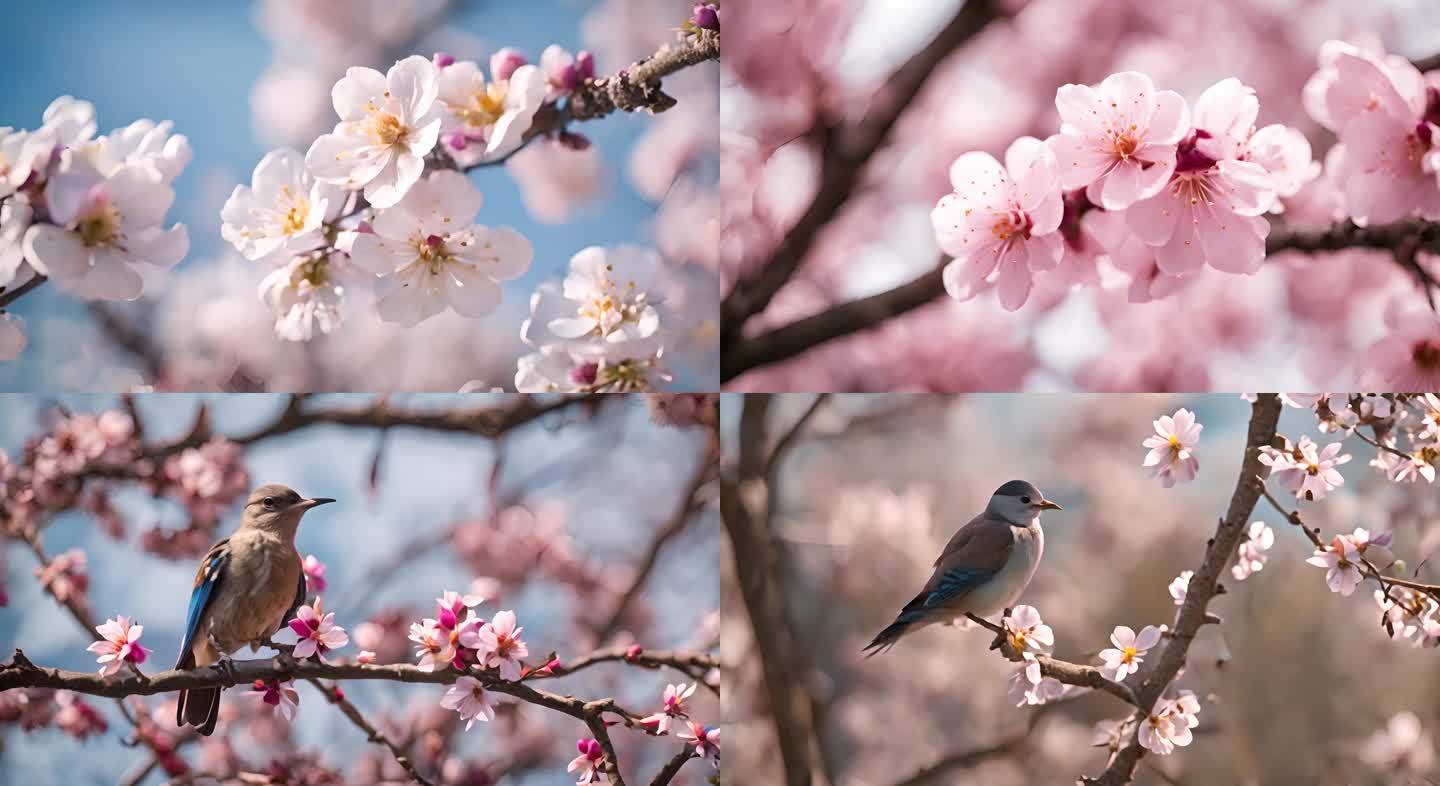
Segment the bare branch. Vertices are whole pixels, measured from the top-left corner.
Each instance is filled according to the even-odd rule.
[[[697,757],[694,748],[687,744],[682,750],[672,757],[651,782],[650,786],[668,786],[674,778],[688,761]]]
[[[407,772],[414,782],[423,786],[432,786],[431,782],[420,773],[406,753],[386,735],[365,718],[356,706],[345,697],[341,691],[332,684],[328,685],[317,679],[306,679],[324,694],[328,701],[336,705],[351,722],[367,734],[367,739],[386,748],[402,768]]]
[[[974,37],[1004,12],[995,0],[968,0],[947,26],[928,44],[890,75],[876,106],[857,124],[849,129],[831,125],[817,128],[816,135],[824,145],[817,194],[808,209],[786,233],[783,241],[757,269],[755,276],[737,282],[722,304],[721,317],[723,350],[727,355],[740,339],[745,321],[762,311],[798,269],[822,231],[852,195],[868,162],[886,141],[901,115],[911,104],[940,63]]]
[[[1131,705],[1140,706],[1134,691],[1128,686],[1105,677],[1100,668],[1066,661],[1046,655],[1031,655],[1040,666],[1042,676],[1051,678],[1068,685],[1102,690]],[[997,635],[990,649],[998,649],[1009,660],[1019,662],[1026,658],[1012,647],[1003,627],[971,613],[966,613],[969,619]]]

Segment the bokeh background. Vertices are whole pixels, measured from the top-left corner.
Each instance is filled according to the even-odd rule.
[[[1127,707],[1106,694],[1087,695],[1047,708],[1017,708],[1006,683],[1015,666],[987,648],[993,636],[985,630],[937,625],[906,638],[890,652],[865,660],[860,650],[922,586],[944,544],[1007,479],[1029,479],[1066,509],[1045,513],[1046,550],[1038,572],[1019,602],[1034,605],[1055,632],[1057,657],[1096,665],[1114,627],[1172,624],[1176,608],[1166,587],[1183,570],[1196,568],[1236,483],[1251,406],[1237,395],[953,395],[832,396],[820,406],[781,461],[770,485],[777,593],[796,646],[789,673],[815,721],[814,783],[841,786],[1062,784],[1103,770],[1107,750],[1090,746],[1095,722],[1125,717]],[[1252,518],[1270,523],[1276,539],[1264,569],[1241,582],[1222,574],[1227,591],[1208,606],[1225,623],[1202,628],[1178,685],[1195,691],[1203,702],[1195,742],[1168,757],[1146,756],[1138,784],[1433,784],[1440,655],[1386,637],[1370,581],[1348,598],[1327,591],[1323,570],[1305,563],[1314,547],[1261,500]],[[1329,536],[1356,528],[1394,532],[1396,554],[1434,583],[1438,570],[1423,560],[1440,544],[1436,490],[1429,484],[1394,485],[1367,464],[1375,449],[1351,438],[1344,486],[1322,501],[1301,506],[1307,523]],[[728,677],[725,712],[729,776],[746,783],[784,783],[774,725],[749,617],[735,580],[733,560],[748,559],[727,539],[723,575],[723,667]],[[1153,419],[1184,406],[1205,426],[1197,450],[1201,468],[1195,482],[1166,490],[1142,468]],[[793,394],[774,397],[769,415],[771,439],[779,439],[815,397]],[[1416,714],[1421,737],[1391,747],[1404,755],[1388,764],[1381,732],[1402,711]],[[1309,410],[1285,408],[1279,430],[1294,441],[1304,434],[1328,444]],[[1009,742],[1002,751],[925,775],[923,770],[945,758]],[[724,400],[727,461],[735,461],[738,395]]]
[[[356,656],[356,626],[370,620],[389,630],[377,662],[415,662],[404,632],[409,623],[434,614],[435,599],[446,589],[495,596],[479,608],[486,617],[514,608],[535,659],[555,649],[564,662],[598,648],[595,627],[609,615],[657,533],[672,516],[706,448],[709,428],[672,428],[654,423],[642,396],[610,397],[595,410],[575,405],[509,431],[501,440],[400,427],[383,436],[375,428],[318,425],[248,445],[243,461],[252,483],[283,482],[307,494],[340,500],[304,519],[296,547],[326,563],[324,601],[353,639],[335,656]],[[96,621],[124,613],[144,625],[143,643],[154,650],[144,669],[153,673],[173,666],[198,557],[163,558],[138,546],[145,530],[185,528],[190,519],[172,497],[153,497],[134,482],[115,484],[111,496],[126,529],[117,537],[101,531],[94,516],[76,509],[56,516],[43,528],[43,546],[52,558],[75,547],[88,555],[89,604]],[[426,753],[439,738],[455,759],[517,786],[569,783],[565,770],[584,725],[529,704],[468,732],[439,703],[445,687],[371,681],[342,683],[346,695],[396,740],[417,740],[411,754],[429,772]],[[253,772],[302,752],[345,774],[345,783],[377,782],[368,772],[385,772],[384,782],[408,782],[386,755],[309,685],[298,685],[301,709],[294,723],[251,721],[256,703],[239,687],[225,694],[219,733],[203,745],[192,740],[179,750],[197,772],[233,753]],[[609,643],[705,651],[715,645],[718,601],[718,518],[703,505],[659,552],[659,559]],[[109,699],[86,697],[109,721],[109,732],[81,742],[53,727],[26,732],[11,722],[0,726],[0,783],[45,785],[115,784],[147,751],[121,743],[132,730]],[[21,647],[36,664],[86,671],[96,668],[86,635],[35,579],[36,559],[23,542],[7,539],[0,543],[9,606],[0,610],[0,652]],[[148,442],[157,444],[184,436],[203,405],[217,435],[243,435],[271,422],[286,407],[286,396],[150,394],[135,399]],[[118,408],[118,397],[0,395],[0,449],[18,462],[27,440],[44,433],[58,406],[79,414]],[[589,698],[613,695],[627,706],[659,707],[665,683],[684,676],[615,664],[592,668],[542,687]],[[648,777],[679,749],[679,741],[647,739],[621,728],[613,732],[626,770]],[[508,403],[514,396],[392,396],[387,407],[455,413]],[[341,395],[310,398],[306,408],[360,408],[375,403],[374,397]],[[165,731],[174,733],[172,695],[147,699]],[[702,688],[695,696],[696,717],[718,722],[716,696]],[[216,540],[234,530],[243,499],[225,507]],[[675,782],[696,785],[713,770],[693,761]],[[458,776],[451,769],[444,783],[481,783],[479,773]],[[141,783],[164,783],[159,771]]]
[[[505,167],[485,167],[469,175],[486,199],[478,223],[517,227],[534,243],[535,259],[526,277],[506,284],[502,309],[479,321],[447,313],[410,330],[377,320],[363,297],[337,332],[304,346],[274,339],[270,314],[254,292],[268,267],[241,259],[220,236],[219,208],[268,150],[285,143],[301,151],[335,124],[329,89],[351,64],[385,69],[399,57],[443,51],[484,63],[501,46],[517,47],[536,63],[547,44],[594,51],[597,73],[610,74],[672,42],[693,4],[679,0],[538,0],[521,4],[496,0],[265,0],[207,3],[166,0],[136,4],[80,0],[10,4],[0,36],[0,126],[38,128],[43,110],[56,96],[68,94],[94,102],[100,135],[139,119],[170,120],[190,141],[195,157],[174,184],[177,197],[168,219],[189,225],[191,253],[173,272],[151,271],[144,300],[134,304],[103,304],[129,327],[141,356],[127,350],[84,304],[46,285],[11,307],[26,320],[31,345],[17,361],[0,364],[0,390],[126,390],[143,383],[172,389],[371,390],[455,391],[469,381],[513,389],[514,359],[525,350],[519,331],[536,283],[563,276],[571,256],[585,246],[635,243],[657,247],[667,256],[671,300],[684,320],[668,358],[677,372],[676,389],[715,388],[713,247],[717,230],[706,207],[718,176],[717,67],[711,62],[664,80],[681,104],[661,116],[618,114],[574,128],[595,142],[591,152],[563,156],[525,152]]]
[[[1318,162],[1335,140],[1303,111],[1300,94],[1324,41],[1337,38],[1411,59],[1440,54],[1440,23],[1430,0],[1217,0],[994,0],[1001,17],[940,59],[876,153],[858,164],[846,158],[898,94],[892,74],[933,40],[965,6],[961,0],[737,0],[730,5],[722,75],[722,134],[725,181],[722,290],[757,275],[813,202],[851,168],[860,172],[823,224],[797,272],[741,334],[752,338],[831,308],[925,279],[923,298],[912,289],[903,314],[876,320],[879,326],[821,343],[793,357],[724,378],[736,391],[1177,391],[1271,389],[1352,389],[1365,386],[1366,348],[1388,333],[1381,316],[1388,305],[1427,308],[1413,277],[1384,251],[1273,255],[1254,277],[1207,272],[1180,294],[1146,303],[1127,302],[1129,276],[1115,269],[1095,286],[1074,287],[1059,274],[1037,274],[1030,300],[1018,312],[1004,312],[992,292],[958,303],[940,289],[930,210],[949,189],[949,164],[968,150],[1000,156],[1017,136],[1047,137],[1059,130],[1054,91],[1066,82],[1096,84],[1115,71],[1139,70],[1193,103],[1206,87],[1232,75],[1257,90],[1260,126],[1281,122],[1306,134]],[[1302,227],[1329,225],[1333,185],[1318,181],[1289,202],[1282,218]],[[869,315],[890,315],[900,300],[868,306]],[[726,364],[744,356],[726,346]],[[1421,254],[1421,262],[1434,273],[1436,260]]]

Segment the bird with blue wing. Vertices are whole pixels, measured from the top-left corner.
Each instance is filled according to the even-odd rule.
[[[308,509],[336,501],[329,498],[305,498],[290,488],[276,483],[258,486],[247,499],[240,526],[231,536],[216,543],[203,558],[194,583],[176,670],[228,664],[228,656],[248,644],[255,650],[281,629],[306,599],[306,586],[302,560],[293,542],[301,518]],[[199,734],[212,734],[218,717],[221,688],[180,690],[176,724],[196,726]]]
[[[1028,482],[1014,479],[997,488],[984,511],[957,531],[934,563],[934,571],[924,587],[876,637],[865,649],[867,657],[890,650],[901,638],[932,624],[948,622],[968,613],[983,617],[1008,608],[1019,598],[1035,573],[1045,545],[1040,522],[1041,511],[1062,509]]]

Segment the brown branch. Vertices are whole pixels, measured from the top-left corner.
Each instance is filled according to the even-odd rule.
[[[328,685],[317,679],[306,679],[324,694],[327,700],[336,705],[340,710],[352,723],[365,732],[369,741],[385,747],[413,781],[421,786],[433,786],[433,784],[420,773],[405,751],[398,746],[385,734],[365,718],[358,708],[351,702],[332,684]]]
[[[687,743],[684,748],[668,761],[651,782],[649,786],[668,786],[687,762],[697,757],[695,749]]]
[[[810,753],[815,740],[814,722],[805,688],[805,675],[795,668],[793,657],[799,648],[787,623],[775,573],[778,557],[770,528],[770,492],[758,487],[767,486],[765,472],[768,443],[767,418],[771,400],[767,394],[753,394],[745,397],[739,425],[740,455],[736,473],[721,475],[721,517],[731,541],[734,567],[753,634],[785,774],[787,786],[808,786],[812,782]]]
[[[1422,72],[1440,69],[1440,52],[1433,55],[1411,61],[1416,68]]]
[[[1106,770],[1097,778],[1083,778],[1081,783],[1096,786],[1120,786],[1131,783],[1144,752],[1138,741],[1137,729],[1185,664],[1189,648],[1201,626],[1215,619],[1207,613],[1208,602],[1217,594],[1220,575],[1234,554],[1256,504],[1265,491],[1261,476],[1266,468],[1260,463],[1261,449],[1274,441],[1281,408],[1279,397],[1274,394],[1260,394],[1252,408],[1241,469],[1226,512],[1209,542],[1202,562],[1191,577],[1185,600],[1179,610],[1164,648],[1147,671],[1136,693],[1138,699],[1129,738],[1111,758]]]
[[[721,380],[725,383],[751,369],[783,361],[829,341],[873,328],[888,320],[937,301],[945,294],[941,273],[950,258],[942,256],[934,268],[916,279],[884,292],[836,305],[818,313],[749,338],[738,338],[726,347],[722,355]]]
[[[659,561],[660,554],[668,543],[684,532],[693,519],[693,515],[705,507],[703,491],[718,472],[718,433],[711,432],[695,469],[680,496],[679,502],[667,521],[654,535],[632,576],[631,580],[608,617],[596,630],[595,642],[601,645],[620,629],[625,616]]]
[[[1031,655],[1041,668],[1042,676],[1052,678],[1067,685],[1102,690],[1128,704],[1140,707],[1139,701],[1133,689],[1126,685],[1107,678],[1099,668],[1067,661],[1045,655]],[[1004,628],[971,613],[966,613],[969,619],[997,635],[990,649],[998,649],[1008,659],[1015,662],[1022,662],[1025,657],[1011,646]]]
[[[717,658],[707,653],[676,650],[645,650],[631,655],[629,647],[613,647],[596,651],[553,669],[548,674],[538,673],[526,677],[526,681],[561,678],[600,663],[619,662],[650,669],[670,668],[696,680],[702,680],[706,673],[718,667],[719,663]]]
[[[815,416],[826,401],[829,394],[821,392],[815,396],[808,407],[781,437],[777,440],[766,461],[763,473],[772,487],[775,473],[778,468],[780,461],[797,440],[810,420]]]
[[[916,279],[881,293],[832,306],[823,311],[748,338],[737,335],[723,345],[721,380],[727,382],[750,370],[790,359],[821,344],[878,326],[884,322],[936,301],[945,294],[941,273],[949,260],[942,256],[934,268]],[[1360,227],[1347,220],[1319,230],[1295,229],[1273,224],[1266,245],[1267,255],[1288,251],[1313,254],[1354,249],[1389,250],[1407,249],[1440,255],[1440,222],[1409,220],[1384,225]],[[1440,284],[1422,268],[1398,261],[1402,268],[1414,276],[1428,298]]]
[[[814,200],[766,261],[761,262],[754,276],[739,281],[725,298],[721,309],[722,343],[726,355],[741,337],[743,326],[749,318],[764,311],[777,292],[788,282],[810,251],[822,231],[846,203],[858,185],[866,165],[886,141],[902,113],[913,103],[930,76],[948,56],[964,45],[1004,12],[995,0],[968,0],[947,26],[932,41],[889,76],[875,106],[854,127],[822,126],[815,132],[823,146],[818,189]]]

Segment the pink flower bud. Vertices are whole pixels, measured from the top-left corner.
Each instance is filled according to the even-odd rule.
[[[449,132],[443,135],[442,140],[447,146],[454,150],[460,151],[465,149],[469,141],[465,133],[456,131],[458,132]]]
[[[527,59],[519,50],[509,47],[505,47],[492,54],[490,61],[491,80],[496,81],[507,81],[517,68],[527,64]]]
[[[626,660],[633,660],[639,657],[644,651],[642,647],[638,644],[632,644],[627,650],[625,656]]]
[[[438,68],[444,68],[454,63],[455,59],[452,55],[442,52],[436,52],[433,56],[434,65]]]
[[[575,64],[577,75],[581,81],[594,78],[596,72],[594,58],[593,54],[587,50],[582,50],[576,55]]]
[[[713,4],[698,4],[693,7],[692,23],[699,28],[718,31],[720,26],[718,8]]]

